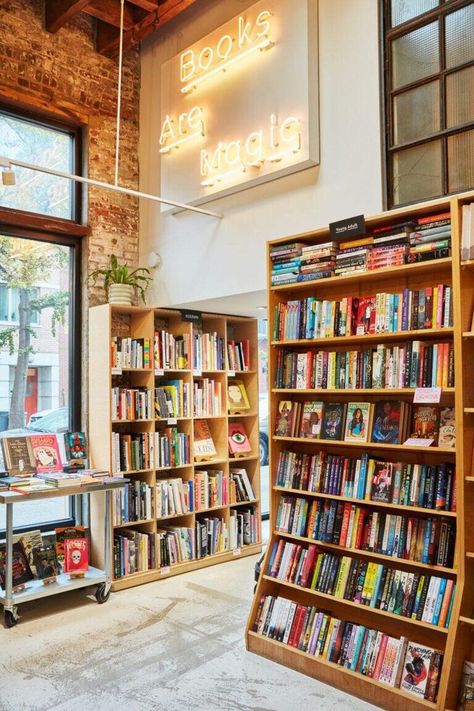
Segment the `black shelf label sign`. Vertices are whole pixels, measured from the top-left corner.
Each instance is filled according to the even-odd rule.
[[[360,215],[335,222],[329,224],[330,232],[330,236],[334,239],[338,239],[362,235],[366,234],[366,228],[364,215]]]
[[[183,322],[187,322],[196,323],[200,322],[202,318],[202,312],[198,311],[185,310],[181,310],[181,317]]]

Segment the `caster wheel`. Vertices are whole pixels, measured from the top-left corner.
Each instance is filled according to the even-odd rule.
[[[98,604],[102,604],[108,601],[110,594],[110,587],[107,593],[106,591],[106,587],[105,582],[97,587],[95,594],[96,599],[98,603]]]
[[[14,627],[17,623],[19,618],[18,619],[18,614],[9,610],[5,610],[4,613],[4,621],[6,628],[10,628]]]

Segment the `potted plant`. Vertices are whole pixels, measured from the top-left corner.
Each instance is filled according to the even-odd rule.
[[[116,255],[111,255],[110,264],[110,268],[106,269],[97,269],[91,272],[88,279],[95,285],[101,276],[104,280],[104,287],[108,292],[108,302],[112,304],[132,305],[133,296],[136,289],[139,293],[145,304],[145,291],[152,279],[150,276],[150,270],[144,267],[139,267],[131,272],[126,264],[119,266]]]

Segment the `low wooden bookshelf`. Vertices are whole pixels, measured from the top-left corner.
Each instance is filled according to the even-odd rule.
[[[216,333],[224,341],[225,367],[219,370],[197,370],[192,368],[193,360],[184,368],[155,368],[153,347],[155,332],[161,328],[174,336],[186,336],[193,342],[194,325],[183,320],[179,310],[142,307],[129,307],[106,304],[89,309],[89,435],[91,458],[97,468],[112,469],[112,436],[114,432],[139,433],[158,433],[165,427],[174,427],[189,436],[191,455],[189,463],[122,472],[125,478],[146,483],[152,490],[152,517],[111,526],[109,544],[113,546],[114,536],[122,529],[132,529],[155,537],[155,555],[151,567],[145,571],[114,577],[112,590],[119,590],[234,559],[259,553],[261,549],[258,368],[257,321],[251,318],[203,313],[199,328],[204,333]],[[232,512],[251,508],[256,516],[257,542],[240,546],[200,558],[195,558],[171,565],[161,565],[157,531],[165,529],[169,526],[193,529],[198,518],[216,516],[224,520],[228,529]],[[184,482],[193,482],[198,470],[221,471],[228,481],[230,468],[245,468],[255,494],[253,501],[225,504],[187,513],[164,516],[157,515],[156,485],[162,480],[180,479]],[[112,387],[141,388],[152,393],[152,416],[145,419],[126,420],[112,419]],[[155,417],[155,388],[170,379],[181,379],[190,389],[190,411],[185,416],[173,418]],[[150,340],[150,367],[128,368],[112,367],[112,337]],[[222,410],[217,414],[194,417],[193,383],[206,377],[221,384]],[[205,461],[195,461],[193,454],[194,420],[207,420],[216,449],[216,455]],[[243,423],[252,451],[243,457],[230,456],[228,446],[228,427],[230,422]],[[249,340],[249,370],[231,371],[228,366],[227,341]],[[92,503],[91,522],[93,546],[92,557],[95,562],[101,561],[103,538],[103,510],[101,501]],[[228,411],[228,385],[235,381],[243,381],[249,400],[249,409],[239,416]]]
[[[474,361],[474,341],[471,324],[474,301],[474,263],[462,264],[460,258],[462,205],[474,201],[474,192],[384,213],[366,219],[367,231],[413,219],[451,212],[451,257],[312,281],[271,286],[272,261],[269,254],[272,247],[299,242],[310,245],[331,241],[329,227],[269,242],[267,251],[269,336],[269,380],[270,540],[246,628],[246,644],[248,650],[330,684],[385,709],[412,711],[429,708],[440,710],[456,708],[458,689],[464,659],[474,659],[474,529],[471,514],[474,507],[473,447],[474,441],[474,382],[469,369]],[[443,388],[440,405],[455,408],[456,448],[406,446],[370,442],[365,443],[280,436],[275,436],[279,400],[306,400],[370,402],[392,398],[413,402],[414,389],[310,390],[275,388],[279,350],[359,350],[380,344],[395,345],[415,340],[453,343],[455,387]],[[259,633],[254,630],[261,598],[266,595],[279,596],[304,605],[313,605],[335,617],[442,651],[444,658],[436,703],[428,701]],[[380,563],[392,569],[441,576],[454,581],[456,586],[450,622],[447,628],[374,608],[285,581],[270,575],[269,564],[274,543],[283,540],[317,545],[319,550]],[[334,500],[361,506],[372,511],[436,518],[440,516],[456,524],[454,557],[449,567],[434,566],[408,559],[392,557],[282,532],[275,524],[281,496],[298,496],[310,500]],[[280,453],[285,450],[313,455],[320,450],[349,457],[360,457],[362,453],[392,461],[435,465],[441,462],[454,462],[456,469],[456,511],[443,511],[407,506],[277,486],[276,474]],[[404,288],[419,289],[443,283],[452,286],[453,315],[450,327],[299,340],[274,340],[275,308],[280,304],[307,298],[338,300],[351,296],[364,297],[380,292],[396,293]]]

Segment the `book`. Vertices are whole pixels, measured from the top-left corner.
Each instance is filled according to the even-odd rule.
[[[440,410],[439,429],[438,446],[446,448],[455,448],[456,444],[455,408],[445,407]]]
[[[36,472],[35,462],[31,447],[30,438],[26,436],[3,437],[1,441],[3,449],[5,463],[9,473],[14,476],[29,477]]]
[[[373,408],[372,403],[362,402],[349,402],[347,405],[347,410],[344,441],[367,442],[369,438]]]
[[[19,541],[13,543],[12,580],[12,584],[13,588],[21,586],[32,580],[34,576],[25,553],[23,547]],[[5,591],[6,573],[6,543],[0,543],[0,585]]]
[[[474,704],[474,662],[465,660],[463,666],[462,675],[460,684],[458,702],[460,711],[466,711],[471,708],[470,704]]]
[[[323,401],[306,401],[303,405],[301,424],[299,436],[303,438],[315,439],[319,438],[321,430],[323,406]]]
[[[434,652],[432,648],[423,646],[409,642],[407,648],[401,682],[400,688],[408,693],[423,699],[425,695],[426,688],[428,680],[428,675],[431,659]]]
[[[55,529],[55,533],[56,539],[55,546],[56,554],[60,560],[64,558],[64,541],[67,539],[74,539],[85,538],[86,534],[86,529],[82,526],[73,526],[69,527],[59,527]]]
[[[41,544],[43,545],[33,548],[33,558],[37,573],[38,579],[46,579],[56,577],[60,572],[60,568],[54,544]]]
[[[87,572],[89,566],[88,557],[88,542],[87,538],[68,538],[64,540],[64,572],[69,573],[78,573]]]
[[[392,499],[392,473],[393,469],[390,462],[375,461],[372,479],[370,495],[371,500],[378,501],[386,503],[390,503]]]
[[[438,439],[439,417],[439,408],[431,405],[414,405],[412,412],[411,438],[426,439],[432,439],[436,445]]]
[[[229,452],[234,455],[237,454],[247,453],[251,452],[251,446],[244,428],[243,424],[238,422],[229,422],[228,429]]]
[[[298,425],[300,409],[300,403],[294,402],[290,400],[283,400],[278,403],[278,407],[276,415],[276,422],[275,435],[281,437],[292,437],[296,434]]]
[[[24,552],[31,570],[34,576],[36,575],[36,570],[33,558],[33,549],[42,545],[42,536],[40,530],[35,530],[13,535],[13,543],[19,542]]]
[[[381,401],[377,401],[374,406],[374,410],[371,442],[390,444],[400,444],[403,438],[404,418],[406,404],[399,400],[385,400]]]
[[[375,296],[371,296],[367,297],[359,298],[356,320],[356,335],[364,335],[375,332]]]
[[[233,382],[229,382],[228,387],[228,398],[229,410],[230,412],[237,411],[245,411],[250,409],[249,401],[246,389],[244,384],[242,381],[234,380]]]
[[[214,457],[217,453],[210,429],[207,420],[194,420],[194,459],[198,456],[205,456]]]
[[[341,440],[342,438],[344,424],[345,418],[346,406],[344,403],[336,402],[328,402],[324,403],[322,424],[321,427],[321,439],[337,440]]]
[[[87,468],[88,464],[88,451],[86,434],[83,432],[68,432],[64,434],[64,441],[65,455],[64,470],[71,469],[80,469]]]
[[[55,434],[33,434],[30,438],[32,452],[37,473],[41,473],[59,471],[63,470],[59,447],[57,438]]]

